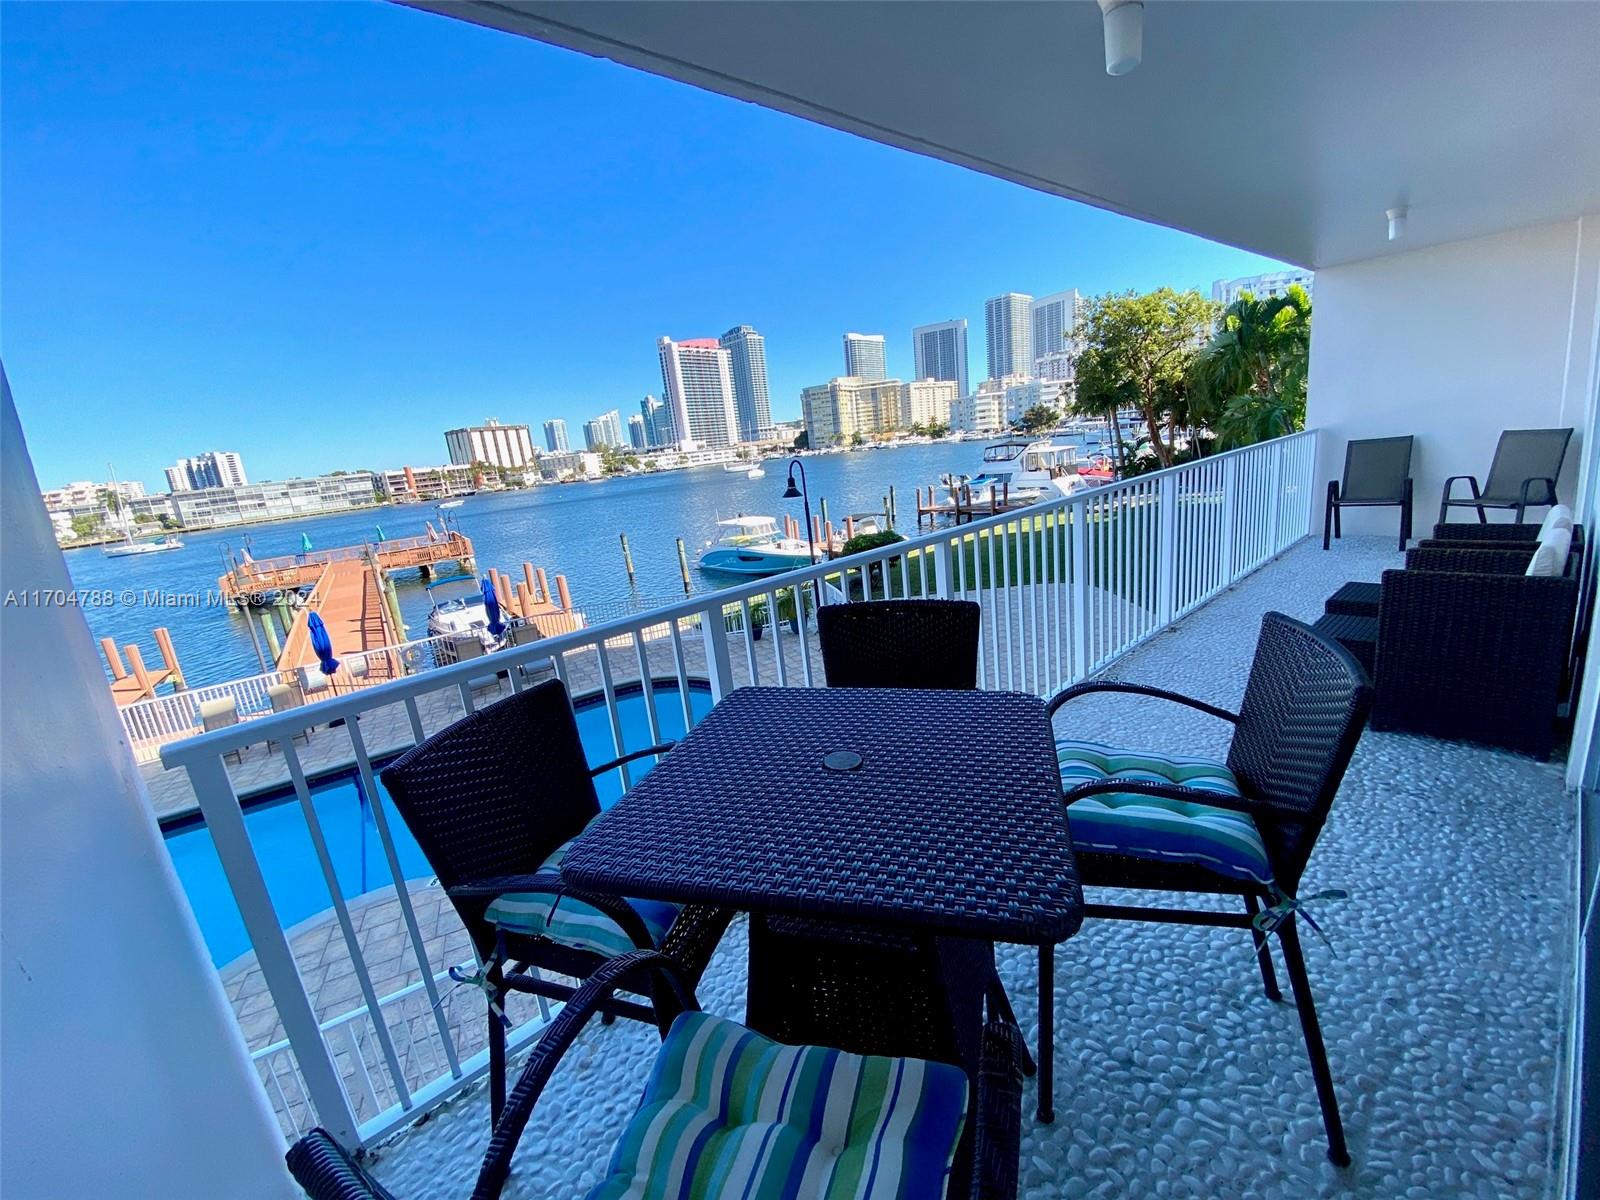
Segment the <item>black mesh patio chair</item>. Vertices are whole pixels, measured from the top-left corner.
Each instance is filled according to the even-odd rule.
[[[558,867],[567,847],[601,811],[593,779],[630,761],[666,753],[671,743],[650,746],[590,769],[568,695],[560,680],[549,680],[479,710],[419,743],[380,773],[383,784],[462,919],[483,968],[478,982],[487,996],[492,1116],[500,1112],[505,1090],[505,998],[511,991],[564,1001],[573,995],[573,986],[543,977],[544,970],[574,979],[585,979],[610,957],[637,949],[664,949],[679,956],[696,981],[724,930],[680,924],[677,906],[580,892],[563,883]],[[654,1020],[650,1008],[628,1001],[608,1001],[605,1016]]]
[[[1085,916],[1249,929],[1267,997],[1281,1000],[1267,935],[1276,932],[1291,984],[1327,1134],[1329,1159],[1342,1166],[1349,1162],[1337,1101],[1299,939],[1295,898],[1300,880],[1371,709],[1372,693],[1361,666],[1344,650],[1283,613],[1265,614],[1243,701],[1237,714],[1186,696],[1139,684],[1094,680],[1065,689],[1049,703],[1052,714],[1077,697],[1099,692],[1122,692],[1180,704],[1234,724],[1234,735],[1224,763],[1132,752],[1062,739],[1057,744],[1068,821],[1083,886],[1231,895],[1243,901],[1241,912],[1086,903]],[[1045,946],[1040,952],[1040,1118],[1052,1119],[1051,1075],[1054,950]]]
[[[622,984],[654,994],[663,1044],[639,1107],[615,1148],[605,1178],[588,1195],[621,1196],[629,1183],[646,1183],[650,1195],[794,1196],[799,1166],[835,1164],[828,1192],[868,1200],[962,1198],[1012,1200],[1017,1194],[1021,1091],[1015,1028],[999,1019],[985,1025],[974,1112],[968,1112],[969,1080],[959,1067],[921,1060],[876,1058],[857,1071],[853,1056],[818,1046],[783,1047],[731,1021],[701,1013],[681,963],[661,953],[639,951],[608,961],[579,989],[530,1053],[482,1161],[472,1200],[494,1200],[501,1195],[520,1139],[543,1089],[585,1025]],[[315,1129],[291,1147],[286,1158],[292,1174],[312,1200],[395,1200],[325,1130]],[[745,1155],[764,1150],[758,1170],[736,1193],[719,1184]],[[953,1161],[964,1125],[972,1129],[974,1150],[967,1178]],[[839,1139],[824,1145],[823,1114]]]
[[[966,690],[976,689],[981,609],[971,601],[922,599],[873,601],[825,605],[816,614],[826,681],[832,687],[891,687]]]
[[[1479,523],[1487,523],[1486,508],[1515,509],[1515,522],[1523,523],[1527,507],[1550,507],[1558,502],[1556,486],[1572,432],[1570,428],[1507,430],[1501,434],[1487,479],[1481,488],[1475,475],[1456,475],[1445,480],[1438,521],[1445,524],[1451,507],[1476,508]],[[1451,497],[1453,484],[1462,479],[1468,481],[1471,497]]]
[[[1323,550],[1330,549],[1330,527],[1334,537],[1342,537],[1340,514],[1343,507],[1400,507],[1399,549],[1403,550],[1412,535],[1413,482],[1409,474],[1414,438],[1408,435],[1396,437],[1348,441],[1342,481],[1329,481],[1324,526]]]

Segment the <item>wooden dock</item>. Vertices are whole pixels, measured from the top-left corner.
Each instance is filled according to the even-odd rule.
[[[327,567],[340,562],[374,563],[382,572],[411,568],[418,569],[426,577],[441,563],[456,562],[466,571],[475,567],[472,539],[453,531],[437,537],[422,536],[387,540],[370,546],[346,547],[241,562],[218,579],[218,589],[227,601],[237,604],[265,603],[272,594],[316,584]]]

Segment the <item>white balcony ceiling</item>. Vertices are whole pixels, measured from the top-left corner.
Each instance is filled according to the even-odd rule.
[[[1281,3],[1147,1],[1143,66],[1119,79],[1104,74],[1101,15],[1092,0],[942,3],[667,0],[608,3],[412,0],[423,7],[597,55],[1081,201],[1300,264],[1318,267],[1600,211],[1600,3]],[[1384,209],[1408,203],[1410,222],[1402,242],[1387,243]]]

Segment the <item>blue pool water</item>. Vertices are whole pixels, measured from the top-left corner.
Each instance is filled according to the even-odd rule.
[[[290,788],[249,801],[245,822],[282,926],[288,929],[331,908],[332,903],[300,805]],[[392,883],[369,797],[358,776],[352,772],[321,779],[311,784],[311,795],[343,895],[348,899]],[[250,941],[207,828],[201,823],[171,829],[164,838],[215,965],[222,966],[250,949]],[[615,758],[610,724],[602,700],[593,697],[576,704],[580,735],[592,764]],[[419,847],[379,785],[378,799],[394,837],[402,870],[409,880],[432,875]],[[626,752],[652,744],[641,688],[620,688],[618,703]],[[656,682],[655,705],[663,739],[679,739],[686,732],[677,682]],[[707,685],[690,683],[691,708],[696,721],[711,708],[711,696]],[[622,794],[617,771],[595,781],[603,808]],[[654,760],[646,759],[631,765],[634,780],[648,772]]]

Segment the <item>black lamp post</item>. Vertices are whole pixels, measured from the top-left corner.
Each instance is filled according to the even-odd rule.
[[[803,500],[803,508],[810,561],[814,565],[817,559],[807,484],[803,463],[797,456],[791,460],[788,467],[787,486],[782,498],[788,500],[799,498]],[[813,588],[817,601],[820,605],[820,584],[813,579]],[[798,487],[796,481],[797,472],[799,479]],[[797,592],[797,607],[799,602]]]

